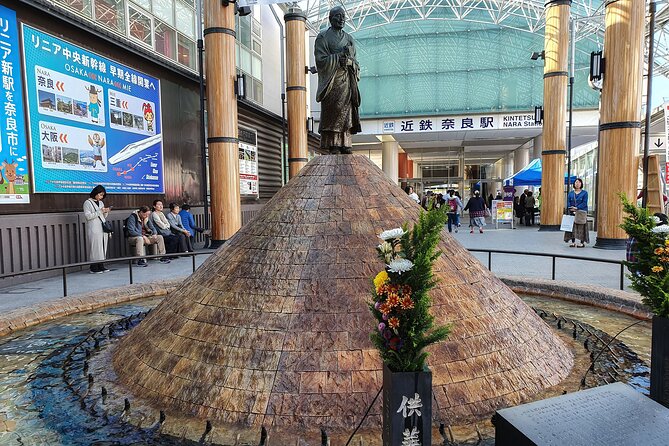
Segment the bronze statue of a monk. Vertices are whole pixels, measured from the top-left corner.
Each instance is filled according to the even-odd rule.
[[[352,141],[351,135],[361,132],[359,115],[360,97],[358,86],[360,70],[356,57],[355,43],[352,37],[343,30],[346,17],[345,10],[341,7],[334,7],[329,14],[330,28],[318,34],[315,43],[315,59],[318,72],[318,87],[316,101],[321,103],[321,116],[319,130],[321,137],[321,147],[332,154],[341,153],[351,153]]]

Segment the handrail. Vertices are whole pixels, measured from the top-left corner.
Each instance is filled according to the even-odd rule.
[[[469,252],[488,253],[488,269],[492,272],[492,254],[521,255],[525,256],[546,257],[552,257],[551,279],[556,281],[556,259],[558,258],[620,265],[620,280],[619,284],[620,290],[624,290],[624,271],[625,265],[623,261],[619,260],[603,259],[570,255],[533,252],[522,252],[506,250],[496,250],[476,248],[470,248]],[[192,271],[195,272],[196,268],[196,263],[195,258],[199,255],[211,255],[214,251],[209,252],[173,253],[165,255],[153,255],[126,257],[105,260],[104,262],[109,264],[128,262],[129,272],[129,283],[133,285],[133,272],[132,268],[134,260],[145,259],[158,259],[166,256],[173,257],[192,257]],[[0,275],[0,280],[7,278],[52,271],[62,270],[63,292],[63,296],[67,296],[67,269],[89,266],[92,264],[101,263],[98,261],[90,261],[43,268]]]
[[[620,265],[620,274],[619,289],[624,291],[624,283],[625,273],[624,275],[625,264],[623,260],[602,259],[598,258],[584,257],[573,255],[556,254],[533,252],[522,252],[506,250],[496,250],[476,248],[472,248],[467,251],[472,252],[488,253],[488,269],[492,272],[492,254],[521,255],[543,257],[552,257],[552,262],[551,279],[556,281],[556,259],[559,258],[583,261],[597,262],[600,263],[616,264]]]
[[[159,259],[165,257],[192,257],[192,271],[196,272],[196,256],[201,255],[210,255],[214,253],[214,250],[206,252],[173,253],[141,256],[126,257],[107,259],[102,262],[98,261],[92,261],[75,263],[49,267],[0,275],[0,280],[7,278],[53,271],[62,270],[63,297],[67,297],[67,270],[69,269],[89,266],[93,264],[104,263],[111,264],[128,262],[129,284],[133,284],[133,261],[143,259],[147,260],[154,259]]]

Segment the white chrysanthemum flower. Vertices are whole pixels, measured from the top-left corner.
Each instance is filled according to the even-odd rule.
[[[379,236],[381,239],[386,241],[401,238],[406,232],[401,228],[394,228],[396,229],[387,230],[382,232]]]
[[[413,263],[409,260],[400,258],[392,261],[388,264],[388,271],[396,273],[401,275],[403,273],[408,271],[412,269]]]
[[[393,249],[392,245],[388,242],[380,243],[377,247],[377,249],[380,253],[385,254],[392,253]]]
[[[661,233],[665,234],[669,233],[669,225],[660,225],[662,226],[657,226],[653,228],[652,227],[652,232],[657,233]]]
[[[656,216],[652,216],[652,218],[655,224],[659,224],[661,221],[661,219],[660,218]]]

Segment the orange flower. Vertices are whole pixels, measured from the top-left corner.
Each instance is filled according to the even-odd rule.
[[[664,254],[665,250],[665,249],[661,247],[654,249],[654,254],[656,255],[660,255]]]
[[[663,263],[669,263],[669,257],[660,257],[660,261]]]
[[[402,288],[402,294],[405,296],[410,296],[412,292],[412,290],[410,286],[406,285],[405,284]]]
[[[390,317],[388,321],[389,327],[394,329],[398,328],[400,323],[398,318],[396,317]]]
[[[400,300],[398,296],[399,295],[392,293],[394,294],[389,294],[387,301],[387,303],[392,309],[400,304]]]
[[[387,315],[388,314],[392,311],[392,307],[387,303],[384,303],[380,305],[379,310],[382,313]]]
[[[410,297],[404,297],[401,302],[401,308],[404,310],[406,310],[414,308],[414,303]]]
[[[655,266],[651,268],[651,270],[652,272],[657,273],[664,271],[664,268],[661,266]]]

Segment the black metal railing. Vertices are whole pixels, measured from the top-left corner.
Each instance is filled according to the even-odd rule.
[[[206,251],[183,253],[172,253],[164,255],[153,255],[126,257],[110,259],[104,261],[105,264],[127,263],[128,267],[128,272],[129,284],[134,284],[133,271],[133,262],[142,259],[148,260],[153,259],[159,259],[165,257],[191,257],[192,261],[192,272],[196,271],[196,257],[199,255],[212,255],[214,250]],[[81,268],[90,267],[89,265],[101,263],[100,261],[89,261],[49,267],[0,275],[0,280],[12,277],[16,277],[31,274],[35,274],[61,270],[62,276],[62,281],[63,297],[67,297],[67,280],[68,270],[77,269],[71,272],[80,272]]]
[[[556,258],[575,260],[589,262],[615,264],[620,266],[619,287],[620,290],[624,290],[625,268],[625,263],[621,260],[616,260],[596,258],[584,257],[572,255],[552,254],[548,253],[530,252],[523,252],[504,250],[494,250],[486,249],[472,248],[467,251],[472,252],[488,253],[488,269],[492,272],[492,254],[518,255],[523,256],[546,257],[552,258],[551,277],[552,280],[556,280]]]
[[[620,269],[619,282],[619,289],[624,291],[625,267],[623,261],[606,259],[584,257],[572,255],[568,255],[532,252],[523,252],[504,250],[492,250],[488,249],[470,248],[468,252],[487,253],[488,261],[488,269],[492,272],[492,255],[496,254],[541,257],[549,257],[552,259],[551,274],[551,279],[556,281],[556,259],[567,259],[581,261],[612,264],[619,265]],[[90,261],[49,267],[27,271],[22,271],[0,275],[0,280],[7,278],[60,270],[62,275],[62,281],[63,297],[67,296],[67,280],[68,270],[76,269],[78,270],[69,272],[78,272],[82,268],[87,267],[100,261]],[[108,264],[127,263],[128,267],[128,272],[129,284],[134,284],[133,273],[133,261],[141,259],[158,259],[166,256],[162,255],[147,255],[109,259],[104,262]],[[168,254],[169,257],[191,257],[192,261],[192,272],[196,271],[196,256],[201,255],[210,255],[215,251],[202,251],[198,252]]]

